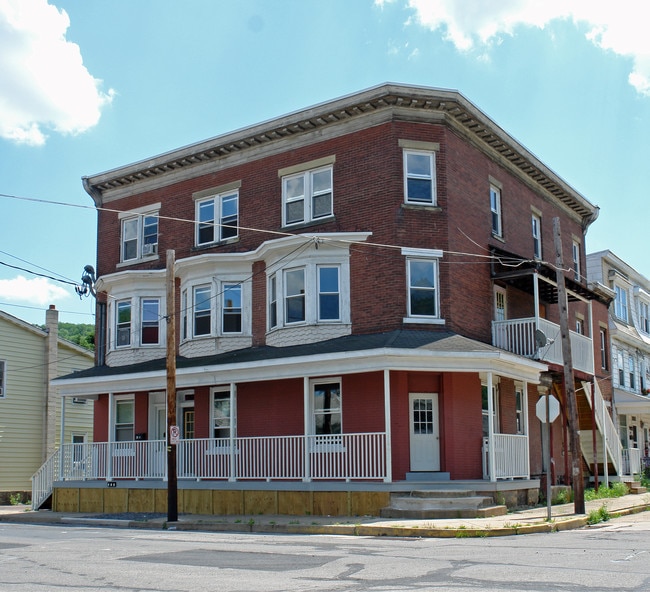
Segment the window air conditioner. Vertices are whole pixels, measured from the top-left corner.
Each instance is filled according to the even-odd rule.
[[[143,247],[143,255],[149,255],[156,254],[157,252],[157,243],[152,243],[148,244],[144,244]]]

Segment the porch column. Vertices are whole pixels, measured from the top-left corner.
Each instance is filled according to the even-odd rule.
[[[523,421],[522,432],[525,437],[525,455],[527,467],[527,479],[530,479],[530,457],[529,434],[529,420],[528,416],[529,412],[528,401],[528,381],[523,381],[522,404],[522,409]]]
[[[65,419],[66,401],[66,397],[61,396],[61,422],[60,429],[59,456],[60,460],[59,465],[59,480],[63,480],[64,472],[63,452],[64,450],[63,446],[65,439]]]
[[[303,379],[303,394],[304,434],[304,438],[303,465],[304,467],[303,482],[307,482],[311,481],[310,470],[310,440],[309,436],[311,423],[311,419],[310,415],[311,405],[310,397],[309,378],[305,376]]]
[[[488,456],[489,478],[492,483],[496,481],[495,459],[494,416],[495,416],[493,390],[493,376],[492,372],[487,372],[487,382],[488,418],[489,416],[488,425]]]
[[[534,281],[533,280],[534,290],[534,306],[535,308],[534,312],[535,324],[535,329],[539,329],[539,311],[540,307],[539,288],[539,278],[536,270],[533,275]]]
[[[109,391],[108,412],[108,434],[106,452],[106,481],[112,481],[112,447],[114,434],[114,430],[112,428],[114,424],[114,394]]]
[[[235,412],[237,407],[236,394],[236,384],[231,382],[230,385],[230,418],[229,416],[230,424],[229,449],[230,463],[230,472],[229,481],[233,482],[237,480],[236,469],[235,439],[236,421],[236,414]]]
[[[388,483],[392,482],[392,449],[391,426],[391,415],[390,402],[391,398],[390,385],[390,371],[386,368],[384,371],[384,395],[385,417],[385,449],[386,475],[383,481]]]

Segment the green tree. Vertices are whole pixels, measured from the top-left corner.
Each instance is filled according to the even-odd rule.
[[[95,337],[95,326],[90,324],[59,323],[58,329],[60,338],[67,340],[91,351],[94,351],[95,345],[94,339]],[[46,328],[45,325],[41,325],[42,330]]]

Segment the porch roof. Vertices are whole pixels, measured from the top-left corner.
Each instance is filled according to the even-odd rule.
[[[621,390],[622,389],[614,389],[614,403],[617,411],[622,414],[650,414],[650,397],[637,394]]]
[[[236,381],[240,382],[350,373],[389,369],[423,371],[492,372],[517,379],[535,383],[539,382],[539,372],[547,369],[546,365],[450,332],[398,330],[382,333],[346,336],[319,342],[282,347],[264,346],[246,348],[214,355],[190,358],[177,357],[177,386],[181,388]],[[112,390],[148,390],[165,388],[166,359],[159,359],[123,366],[98,366],[54,379],[63,395],[99,394]]]

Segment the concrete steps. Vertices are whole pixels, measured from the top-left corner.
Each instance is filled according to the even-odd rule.
[[[508,511],[505,505],[495,505],[494,500],[488,496],[477,495],[474,491],[463,489],[430,489],[426,490],[418,490],[407,493],[392,494],[390,506],[382,509],[380,515],[385,518],[439,519],[446,518],[475,518],[505,515]]]
[[[642,494],[647,492],[647,488],[642,486],[641,486],[640,482],[636,481],[631,481],[633,482],[627,482],[626,484],[630,493],[633,494]]]

